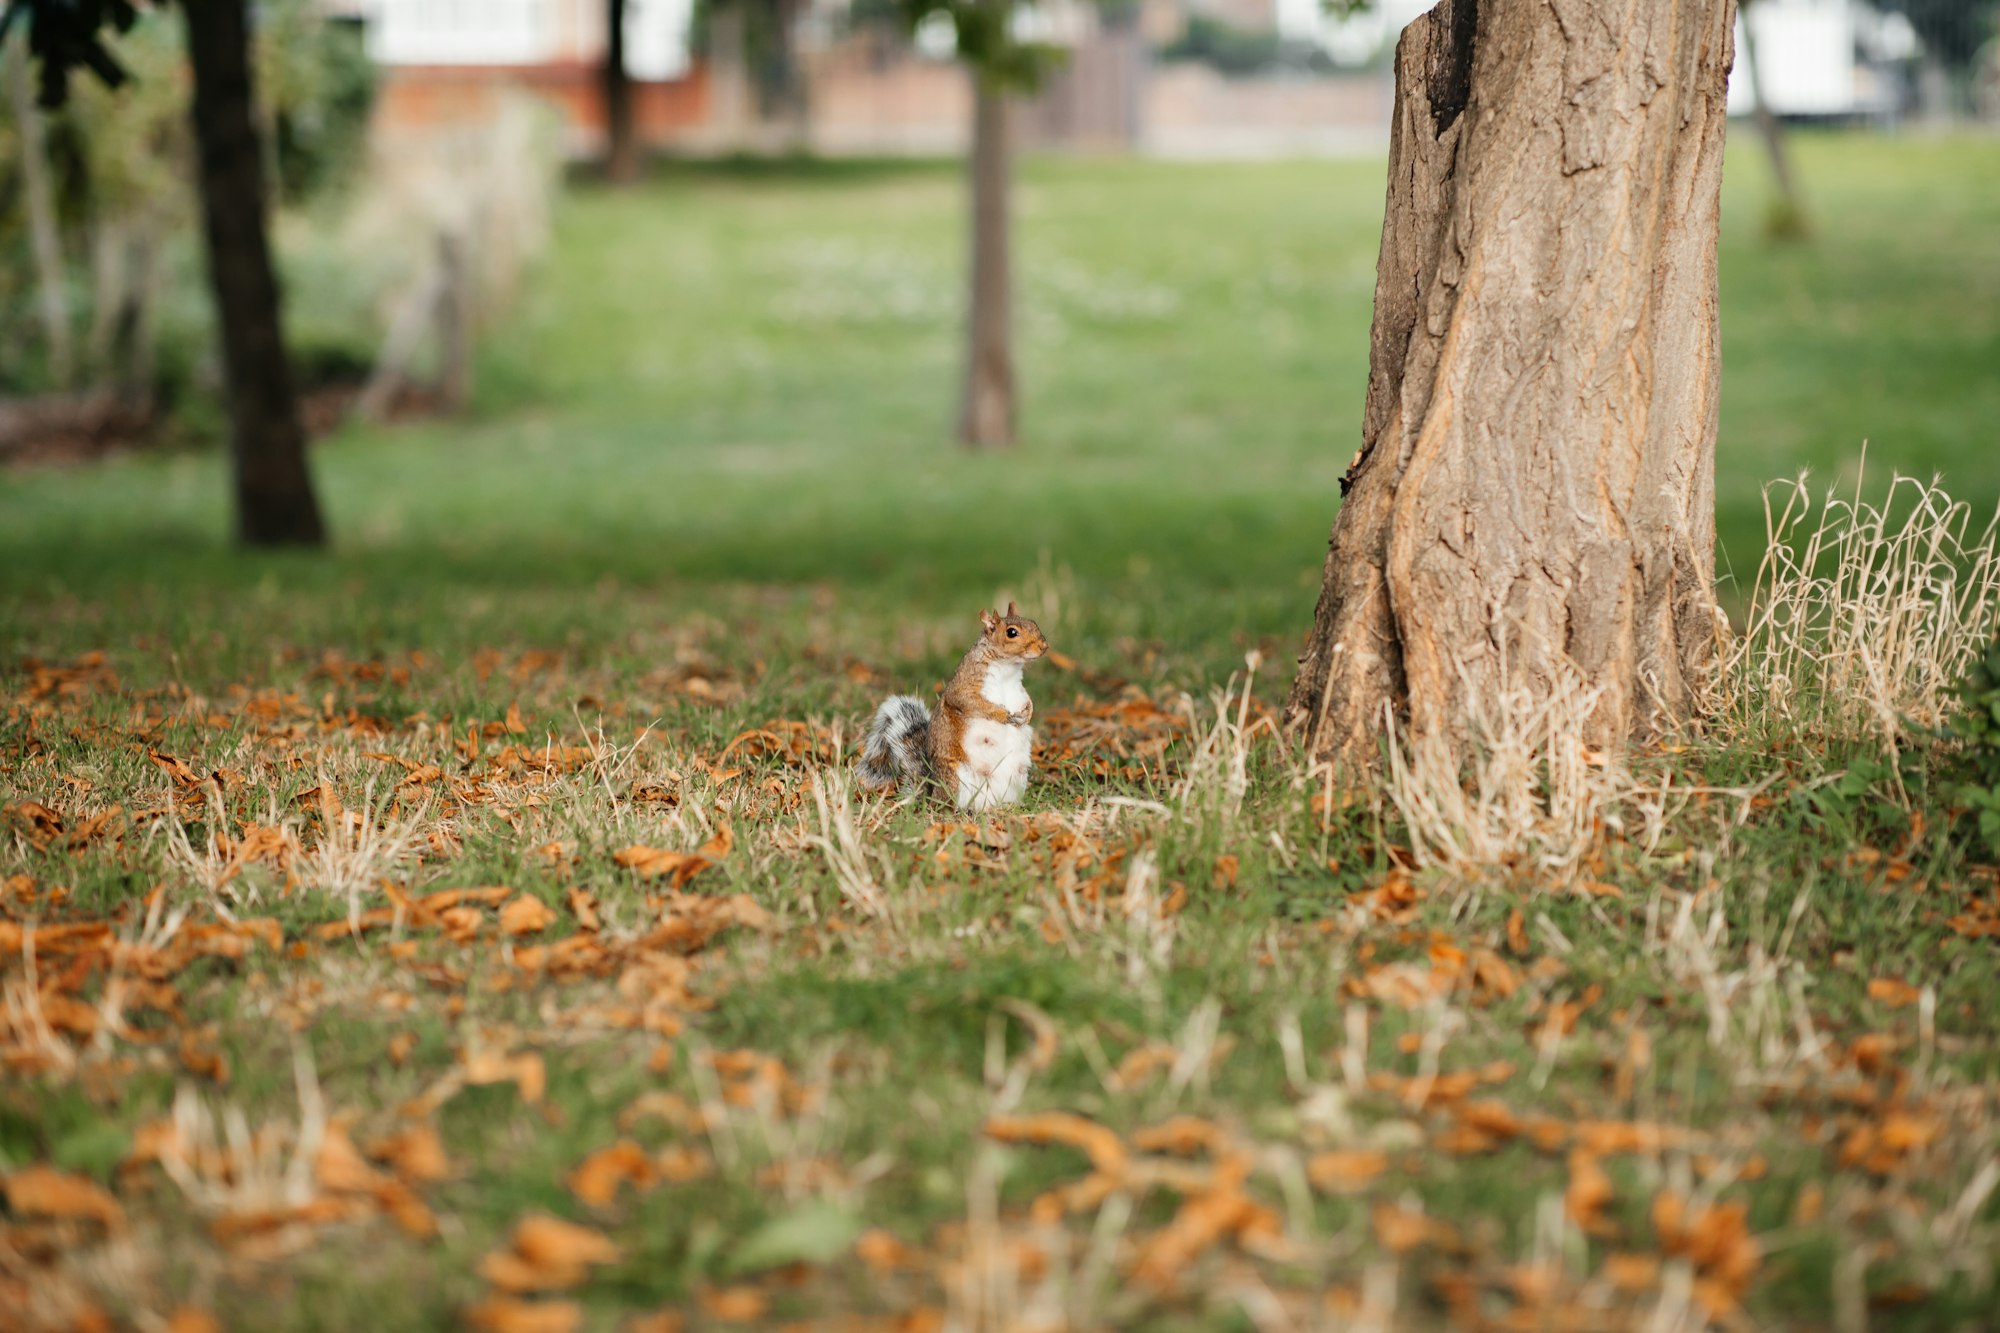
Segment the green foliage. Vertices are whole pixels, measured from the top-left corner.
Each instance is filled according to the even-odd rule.
[[[48,155],[55,175],[73,323],[83,329],[95,318],[89,257],[101,232],[110,226],[150,238],[157,263],[153,391],[176,415],[168,434],[202,438],[214,434],[221,418],[209,412],[213,336],[204,269],[196,253],[199,213],[183,19],[173,7],[148,8],[116,44],[121,80],[115,88],[90,79],[71,83],[64,106],[47,117]],[[253,56],[262,121],[273,133],[264,148],[281,203],[311,205],[348,183],[362,162],[376,75],[354,26],[330,21],[310,0],[279,0],[259,7]],[[18,137],[10,120],[0,120],[0,390],[35,393],[46,387],[19,187]]]
[[[270,109],[280,198],[292,201],[307,200],[345,183],[360,163],[377,82],[376,68],[366,53],[360,26],[329,21],[312,0],[286,0],[260,7],[256,41],[257,74],[260,100]]]
[[[1247,30],[1207,14],[1191,13],[1181,36],[1158,51],[1162,60],[1206,63],[1225,75],[1243,76],[1288,64],[1305,66],[1324,65],[1326,60],[1315,45],[1286,42],[1275,30]]]
[[[794,0],[697,0],[693,11],[691,39],[695,48],[713,55],[712,37],[715,12],[732,8],[742,16],[740,56],[756,91],[760,108],[766,115],[778,113],[806,96],[792,32],[803,7]],[[895,0],[871,0],[876,4],[891,4]],[[860,17],[853,9],[849,17]]]
[[[1019,37],[1015,29],[1018,14],[1031,7],[1019,0],[897,0],[897,9],[905,26],[912,31],[934,15],[943,15],[953,23],[958,58],[978,71],[983,78],[996,86],[1024,91],[1034,89],[1065,55],[1062,47]]]
[[[46,108],[60,107],[68,98],[71,71],[83,67],[93,72],[104,87],[118,87],[127,77],[126,70],[103,43],[107,32],[126,33],[136,23],[138,12],[130,0],[9,0],[0,11],[0,40],[6,40],[18,22],[26,26],[31,53],[39,70],[39,102]]]
[[[1996,639],[1972,667],[1959,689],[1965,712],[1951,727],[1951,735],[1965,745],[1960,757],[1961,775],[1950,793],[1957,802],[1968,808],[1977,836],[1989,855],[2000,859],[2000,637]]]
[[[1901,13],[1909,19],[1931,57],[1952,70],[1963,70],[1972,63],[1982,43],[1993,34],[2000,9],[1992,0],[1881,0],[1884,11]]]
[[[796,1263],[827,1264],[846,1252],[863,1226],[854,1210],[826,1198],[805,1201],[789,1211],[780,1214],[744,1238],[729,1257],[729,1270],[739,1275]]]

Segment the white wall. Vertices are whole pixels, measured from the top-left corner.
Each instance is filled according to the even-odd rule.
[[[1749,114],[1755,105],[1746,65],[1744,23],[1755,23],[1760,82],[1772,109],[1781,115],[1842,115],[1858,110],[1856,62],[1857,14],[1852,0],[1755,0],[1746,17],[1739,11],[1736,34],[1736,63],[1730,78],[1728,110],[1731,115]]]
[[[604,0],[371,0],[367,8],[370,57],[384,65],[537,65],[600,60],[605,46]],[[627,69],[636,80],[661,81],[684,76],[690,65],[689,34],[693,0],[627,0],[626,29]]]

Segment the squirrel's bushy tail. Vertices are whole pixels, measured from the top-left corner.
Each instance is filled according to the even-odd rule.
[[[859,770],[860,779],[868,786],[884,789],[922,780],[926,772],[925,743],[930,722],[930,710],[920,698],[904,695],[888,698],[878,709],[870,725],[863,747]]]

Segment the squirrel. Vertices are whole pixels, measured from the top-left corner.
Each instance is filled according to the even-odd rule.
[[[1037,623],[1020,615],[1012,600],[1003,614],[981,609],[982,632],[947,683],[934,711],[913,695],[893,696],[878,707],[864,742],[859,774],[863,784],[882,790],[931,784],[952,795],[956,808],[978,812],[1018,802],[1028,782],[1033,739],[1033,706],[1023,684],[1024,666],[1048,653],[1049,646]]]

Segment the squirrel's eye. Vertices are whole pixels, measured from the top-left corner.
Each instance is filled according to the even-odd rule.
[[[1007,630],[1007,638],[1017,638],[1019,633],[1018,628],[1010,626]]]

